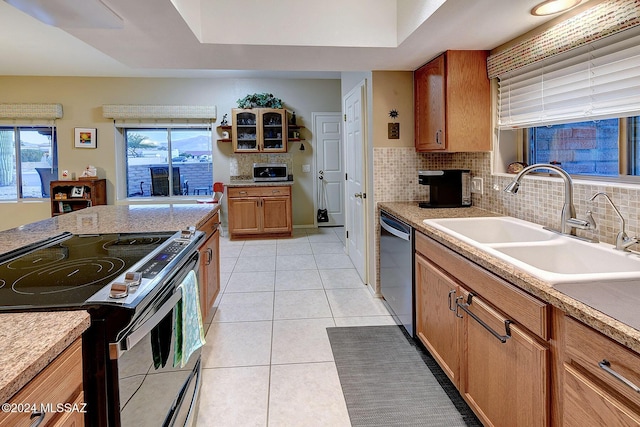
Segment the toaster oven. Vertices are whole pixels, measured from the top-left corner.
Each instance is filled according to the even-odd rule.
[[[255,182],[268,181],[288,181],[288,168],[286,164],[274,163],[253,163],[253,179]]]

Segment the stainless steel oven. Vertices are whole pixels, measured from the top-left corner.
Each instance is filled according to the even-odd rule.
[[[196,350],[187,361],[174,367],[175,339],[173,313],[178,303],[184,299],[182,283],[189,274],[191,287],[190,296],[198,290],[192,272],[197,276],[200,261],[198,249],[205,235],[191,227],[184,231],[157,233],[118,233],[91,235],[74,235],[67,233],[0,256],[0,275],[5,286],[0,286],[0,312],[43,310],[87,310],[91,318],[91,325],[83,335],[83,381],[86,406],[85,424],[92,427],[115,426],[187,426],[195,419],[200,383],[200,351]]]
[[[183,297],[181,289],[176,286],[182,282],[189,271],[198,271],[199,261],[196,252],[167,285],[166,292],[157,298],[138,318],[131,326],[121,332],[118,340],[109,344],[114,384],[114,394],[116,389],[120,416],[120,423],[124,426],[190,426],[195,417],[197,398],[200,386],[201,370],[200,349],[193,354],[184,368],[174,366],[174,360],[176,343],[173,325],[173,310]]]

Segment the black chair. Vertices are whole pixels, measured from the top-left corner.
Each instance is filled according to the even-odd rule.
[[[50,198],[50,185],[51,181],[54,181],[58,179],[58,172],[57,168],[35,168],[39,176],[41,183],[41,192],[43,198]]]
[[[150,167],[151,181],[151,196],[169,196],[169,187],[168,166],[157,166],[153,167]],[[180,182],[180,167],[172,167],[172,183],[173,195],[182,195],[182,190]]]

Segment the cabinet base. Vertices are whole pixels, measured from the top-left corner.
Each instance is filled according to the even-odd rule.
[[[280,238],[289,238],[293,237],[293,232],[282,232],[280,233],[269,233],[249,234],[239,233],[241,234],[233,233],[229,233],[229,239],[233,241],[234,240],[250,240],[257,239]]]

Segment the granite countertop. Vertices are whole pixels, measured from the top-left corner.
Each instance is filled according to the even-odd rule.
[[[51,362],[83,333],[90,325],[89,314],[85,311],[67,311],[59,312],[16,313],[0,314],[3,327],[0,330],[0,402],[4,403],[8,400]]]
[[[636,352],[640,353],[640,330],[607,314],[595,309],[584,302],[569,296],[555,289],[549,284],[523,271],[508,263],[498,259],[441,231],[423,223],[424,219],[460,217],[502,216],[498,214],[474,207],[466,208],[440,209],[423,209],[418,207],[416,202],[380,202],[377,207],[410,224],[418,231],[432,238],[465,257],[524,290],[558,308],[567,314],[583,322]]]
[[[253,187],[274,186],[293,186],[294,181],[272,181],[256,182],[251,179],[241,179],[237,180],[231,180],[226,186],[231,188],[236,187]]]
[[[92,207],[0,232],[0,254],[61,234],[66,231],[77,234],[133,232],[176,231],[192,226],[200,227],[219,210],[218,204],[151,204],[147,205],[106,205]],[[0,401],[5,402],[33,378],[70,344],[90,326],[89,314],[85,311],[56,312],[1,313],[0,318],[1,327],[0,334]]]

